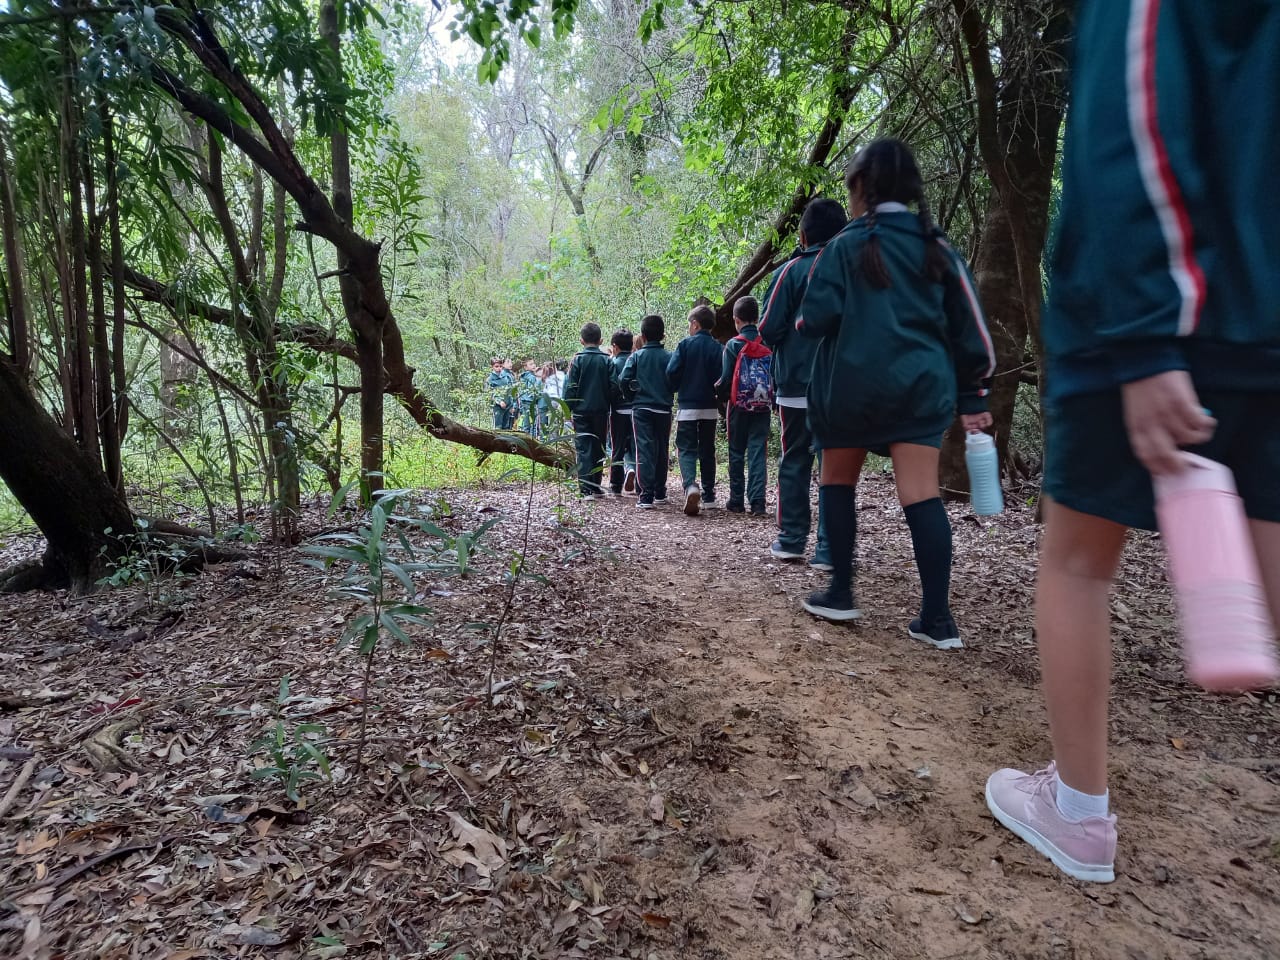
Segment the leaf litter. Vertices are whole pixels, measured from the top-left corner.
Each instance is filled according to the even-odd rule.
[[[1125,827],[1117,887],[1084,899],[984,815],[977,788],[989,768],[1041,759],[1045,749],[1029,621],[1036,532],[1025,509],[982,524],[956,523],[956,612],[973,644],[958,658],[912,650],[896,633],[915,596],[910,554],[890,484],[869,479],[860,492],[861,597],[877,619],[852,629],[818,626],[794,605],[817,575],[762,558],[768,525],[727,515],[686,518],[660,510],[638,517],[628,501],[564,509],[558,488],[538,488],[528,568],[547,580],[521,582],[498,656],[492,711],[485,705],[489,634],[505,594],[504,576],[522,533],[524,491],[507,488],[446,494],[455,509],[437,522],[454,535],[501,513],[467,577],[418,576],[416,586],[433,619],[375,665],[365,773],[353,770],[362,662],[335,645],[349,611],[326,598],[333,578],[260,545],[249,562],[212,568],[157,609],[135,593],[0,597],[10,641],[0,653],[0,797],[18,787],[0,822],[0,956],[166,958],[226,957],[666,958],[1192,956],[1205,937],[1238,958],[1280,954],[1280,928],[1269,895],[1280,878],[1276,770],[1249,758],[1278,755],[1274,697],[1207,698],[1181,680],[1157,543],[1140,538],[1126,554],[1117,599],[1116,791]],[[329,757],[331,778],[301,783],[301,803],[289,802],[250,747],[278,720],[324,727],[311,741]],[[1177,864],[1177,882],[1150,883],[1163,863]],[[1187,809],[1197,811],[1195,836],[1174,830]],[[288,702],[274,703],[283,676],[290,677]],[[1185,758],[1171,774],[1161,752]]]

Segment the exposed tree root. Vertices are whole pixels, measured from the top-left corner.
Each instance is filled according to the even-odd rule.
[[[110,772],[124,768],[135,770],[137,766],[133,758],[119,745],[125,734],[138,727],[140,720],[136,717],[120,721],[105,728],[83,742],[83,747],[94,767],[101,772]]]
[[[50,576],[40,559],[30,559],[0,571],[0,593],[17,593],[40,589],[51,589],[48,585]]]

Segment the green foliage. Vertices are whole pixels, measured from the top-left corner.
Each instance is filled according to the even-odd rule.
[[[281,680],[274,708],[275,721],[263,735],[249,746],[249,757],[265,756],[265,762],[253,769],[251,776],[255,778],[273,778],[283,787],[286,797],[295,803],[301,803],[301,786],[304,782],[332,778],[330,760],[321,747],[329,739],[325,726],[317,723],[290,723],[283,714],[289,699],[290,676],[286,675]]]
[[[108,574],[97,581],[98,585],[112,588],[142,585],[149,609],[169,601],[170,595],[162,586],[162,581],[180,581],[184,576],[177,566],[189,553],[187,547],[154,534],[150,521],[143,517],[135,517],[135,532],[118,537],[124,546],[107,564]],[[102,557],[112,556],[105,544],[100,551]],[[113,532],[109,527],[104,533],[110,536]]]

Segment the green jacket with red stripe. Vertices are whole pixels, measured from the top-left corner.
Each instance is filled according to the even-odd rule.
[[[807,397],[812,430],[829,446],[840,446],[832,438],[873,433],[889,425],[906,438],[916,426],[926,431],[955,412],[974,413],[986,411],[986,398],[995,366],[994,349],[967,264],[950,246],[943,244],[951,266],[943,283],[932,283],[924,274],[925,241],[916,216],[898,204],[878,208],[877,227],[881,252],[893,283],[886,289],[875,289],[859,271],[860,256],[870,234],[866,217],[851,221],[821,252],[810,275],[795,328],[806,337],[820,338]]]
[[[795,334],[795,322],[805,292],[811,268],[825,244],[818,244],[798,251],[773,274],[765,294],[763,315],[758,329],[762,341],[773,350],[771,369],[776,397],[803,399],[806,395],[818,343],[813,339]]]

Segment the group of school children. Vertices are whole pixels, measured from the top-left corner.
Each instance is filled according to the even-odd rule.
[[[491,361],[491,370],[484,383],[491,394],[493,423],[495,430],[514,430],[518,422],[524,432],[535,438],[547,438],[554,422],[551,406],[553,401],[562,398],[568,360],[548,361],[541,364],[531,358],[525,360],[523,369],[518,378],[514,372],[512,359],[494,356]]]
[[[564,399],[572,414],[577,447],[580,491],[586,498],[603,498],[606,472],[613,495],[636,494],[638,509],[651,509],[668,503],[668,475],[673,403],[677,397],[676,442],[685,513],[691,516],[718,506],[715,443],[721,403],[727,404],[726,426],[729,446],[729,491],[723,507],[731,512],[765,515],[765,450],[773,401],[768,365],[750,362],[770,355],[759,343],[757,300],[744,296],[733,305],[737,334],[724,348],[712,335],[716,315],[709,305],[699,305],[689,313],[687,334],[672,352],[664,348],[665,320],[656,314],[642,318],[639,337],[623,328],[613,334],[608,355],[601,348],[601,329],[592,322],[581,328],[582,349],[570,362]],[[607,437],[610,458],[604,457]]]
[[[1046,371],[1045,521],[1036,602],[1036,632],[1055,760],[1035,773],[1002,768],[988,778],[984,797],[993,816],[1074,879],[1112,881],[1117,834],[1107,789],[1107,709],[1111,659],[1108,594],[1129,527],[1154,529],[1152,478],[1187,470],[1184,449],[1218,460],[1232,470],[1247,514],[1273,623],[1280,622],[1280,269],[1266,259],[1280,249],[1280,194],[1273,181],[1280,164],[1280,4],[1255,0],[1226,8],[1184,0],[1085,0],[1078,5],[1070,112],[1062,167],[1063,191],[1043,327]],[[637,478],[641,508],[664,501],[672,396],[678,394],[677,441],[687,511],[716,502],[713,444],[717,401],[729,400],[730,509],[764,511],[763,447],[771,414],[741,402],[739,357],[772,347],[771,380],[782,426],[777,557],[801,558],[807,547],[810,516],[808,489],[815,451],[821,475],[815,560],[831,569],[831,583],[802,602],[814,614],[837,622],[861,616],[854,602],[855,487],[868,450],[889,455],[917,564],[923,600],[908,634],[944,650],[962,646],[949,606],[952,534],[938,490],[939,441],[957,416],[969,432],[990,426],[985,397],[995,370],[992,345],[968,268],[931,221],[918,166],[906,145],[886,138],[862,148],[846,172],[850,221],[839,203],[817,199],[804,211],[798,251],[773,274],[758,326],[756,301],[747,297],[733,305],[738,334],[723,351],[709,333],[714,317],[703,307],[690,313],[689,335],[669,354],[660,317],[645,317],[637,350],[624,331],[614,337],[611,359],[599,349],[599,328],[588,324],[565,386],[578,431],[583,491],[596,496],[605,433],[626,458],[628,434],[635,437],[634,461],[625,459],[611,477],[615,493]]]

